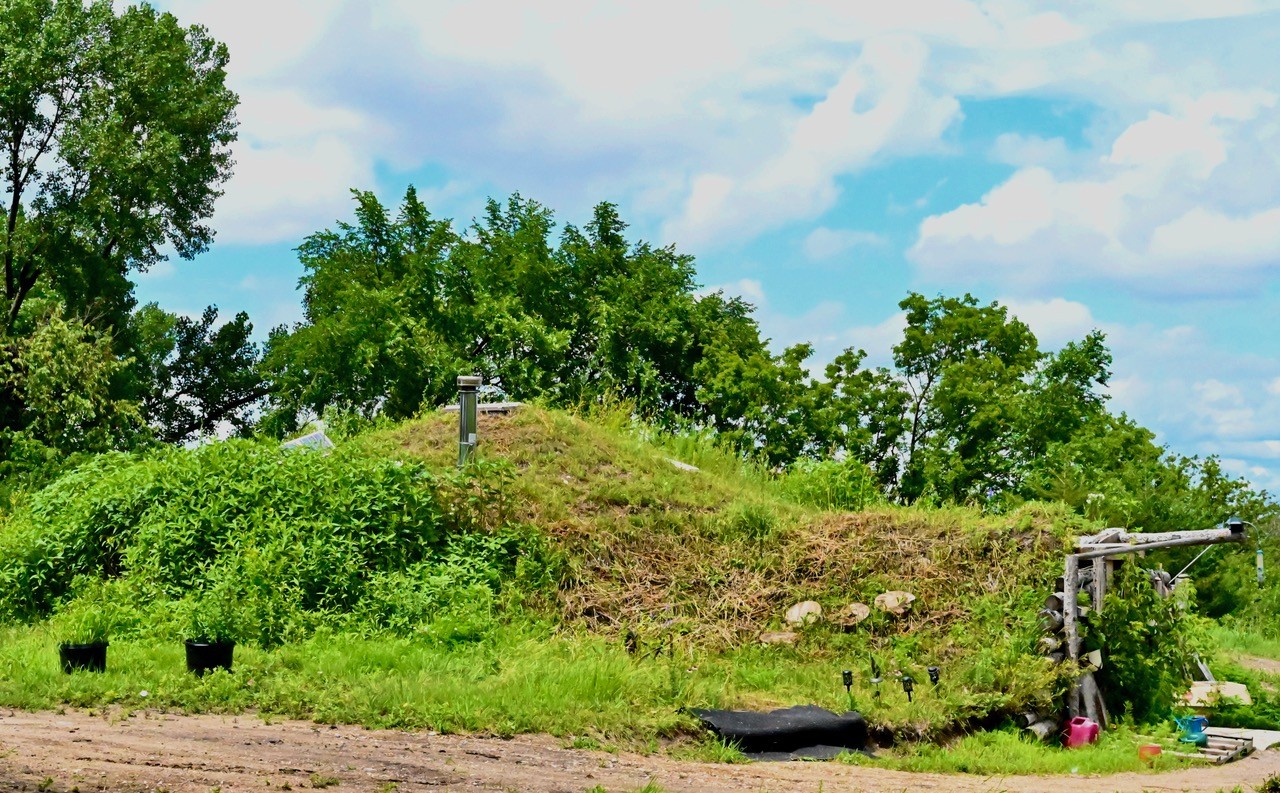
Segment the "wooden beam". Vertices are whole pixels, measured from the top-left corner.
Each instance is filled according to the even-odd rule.
[[[1208,544],[1231,541],[1244,542],[1247,535],[1242,531],[1236,531],[1229,528],[1148,533],[1108,530],[1097,535],[1079,538],[1077,542],[1077,548],[1090,551],[1101,545],[1132,544],[1146,545],[1175,540],[1187,540],[1200,539],[1202,542],[1190,542],[1186,544]]]
[[[1063,614],[1067,656],[1073,667],[1078,664],[1079,654],[1077,610],[1078,592],[1078,575],[1079,557],[1073,554],[1066,556],[1064,570]],[[1073,681],[1068,691],[1067,704],[1069,715],[1073,717],[1081,715],[1079,681]]]
[[[1212,530],[1208,532],[1183,532],[1184,536],[1132,545],[1118,548],[1111,546],[1097,550],[1083,550],[1075,555],[1081,560],[1137,553],[1165,548],[1215,544],[1227,542],[1244,542],[1248,539],[1244,534],[1231,532],[1227,530]]]

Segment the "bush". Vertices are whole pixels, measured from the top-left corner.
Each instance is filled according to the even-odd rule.
[[[465,473],[430,471],[424,465],[362,455],[340,449],[328,454],[289,450],[250,441],[228,441],[190,450],[169,450],[142,456],[104,455],[60,478],[17,510],[0,533],[0,617],[27,620],[38,619],[85,597],[72,585],[81,577],[119,582],[132,590],[137,601],[152,604],[151,628],[166,632],[211,634],[200,638],[240,638],[268,645],[305,636],[321,624],[349,623],[355,613],[369,616],[371,629],[408,633],[418,621],[444,616],[458,591],[470,592],[466,614],[475,613],[474,603],[490,604],[521,557],[537,559],[532,535],[497,528],[503,517],[491,514],[493,481],[503,472],[477,465]],[[391,619],[377,603],[391,598],[408,615]]]
[[[1098,645],[1104,648],[1104,665],[1098,676],[1109,707],[1116,713],[1126,711],[1138,722],[1166,718],[1190,682],[1189,671],[1197,653],[1206,653],[1210,640],[1203,619],[1194,614],[1191,607],[1195,595],[1188,583],[1181,584],[1172,596],[1163,599],[1155,590],[1146,573],[1136,563],[1130,562],[1119,567],[1106,598],[1098,623],[1093,629]]]
[[[53,622],[59,641],[68,644],[91,644],[109,641],[112,636],[130,631],[136,627],[140,616],[135,607],[131,592],[119,582],[108,582],[81,576],[72,584],[75,597],[68,601],[55,615]]]

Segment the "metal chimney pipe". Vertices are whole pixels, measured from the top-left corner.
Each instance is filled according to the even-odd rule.
[[[464,467],[473,454],[477,443],[477,413],[478,389],[482,383],[482,377],[474,376],[457,376],[457,382],[459,393],[459,445],[458,468]]]

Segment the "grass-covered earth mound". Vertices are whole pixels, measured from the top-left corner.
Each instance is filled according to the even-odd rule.
[[[1061,692],[1062,674],[1036,653],[1036,612],[1056,573],[1067,537],[1087,528],[1065,508],[1032,504],[1009,515],[872,505],[854,514],[813,506],[815,483],[771,475],[695,438],[671,438],[638,431],[616,418],[594,421],[529,407],[509,416],[483,416],[481,459],[462,473],[454,471],[456,418],[440,413],[345,440],[331,453],[281,449],[273,444],[237,440],[190,449],[98,457],[13,508],[0,533],[0,705],[34,708],[71,704],[261,712],[334,721],[494,733],[546,731],[586,744],[645,746],[698,733],[685,707],[778,707],[809,702],[840,710],[850,706],[839,672],[854,670],[853,702],[883,734],[934,738],[1046,704]],[[762,644],[761,632],[784,630],[783,613],[795,601],[816,599],[829,616],[899,588],[918,597],[905,616],[879,611],[854,626],[827,620],[799,627],[793,644]],[[204,633],[238,640],[235,672],[195,678],[182,670],[180,640]],[[56,643],[93,634],[110,636],[109,672],[63,676],[56,666]],[[898,671],[921,681],[910,704],[892,676]],[[888,680],[876,697],[869,680],[872,657]],[[927,666],[941,667],[941,685],[925,684]]]

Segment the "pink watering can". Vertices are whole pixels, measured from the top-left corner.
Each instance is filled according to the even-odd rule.
[[[1075,748],[1093,743],[1097,740],[1100,730],[1098,723],[1085,717],[1075,717],[1069,722],[1066,732],[1066,747]]]

